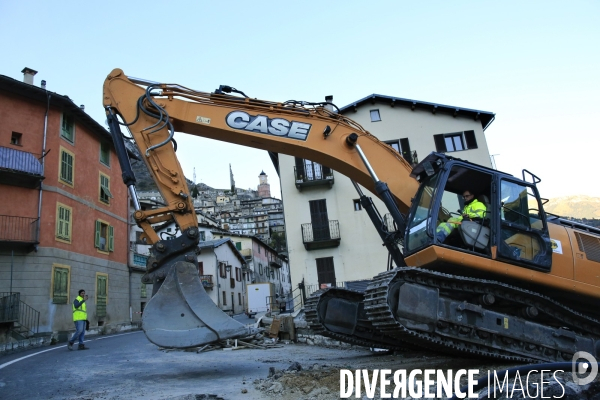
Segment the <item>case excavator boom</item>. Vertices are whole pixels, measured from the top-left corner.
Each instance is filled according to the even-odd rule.
[[[514,361],[565,361],[581,350],[600,357],[600,230],[546,214],[536,185],[541,179],[524,169],[522,179],[443,154],[432,153],[413,168],[395,150],[363,129],[360,125],[330,108],[332,104],[291,101],[278,103],[247,98],[243,92],[223,85],[213,93],[198,92],[176,84],[164,84],[128,77],[118,68],[110,73],[104,82],[103,101],[124,176],[135,205],[134,219],[143,231],[143,237],[152,247],[144,282],[153,284],[153,296],[143,312],[143,328],[150,341],[164,347],[192,347],[249,334],[246,328],[224,314],[208,297],[198,277],[197,255],[199,238],[198,223],[182,170],[176,157],[173,136],[176,131],[303,158],[324,165],[351,178],[367,212],[396,266],[374,277],[364,294],[336,287],[316,292],[306,303],[306,318],[316,332],[348,342],[371,347],[397,348],[408,344],[475,356],[493,357]],[[137,201],[132,174],[120,127],[126,124],[167,205],[156,209],[142,211]],[[468,189],[486,209],[476,217],[457,216],[449,210],[463,209],[466,200],[461,196]],[[398,230],[390,232],[369,198],[362,193],[361,186],[382,199]],[[173,220],[183,233],[173,240],[160,240],[152,225]],[[451,226],[444,235],[438,235],[440,227]]]

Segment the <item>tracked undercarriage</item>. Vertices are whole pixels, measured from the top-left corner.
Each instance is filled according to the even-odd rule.
[[[600,350],[600,322],[563,306],[549,298],[527,290],[492,281],[457,276],[415,268],[397,268],[377,275],[363,294],[342,289],[328,289],[317,292],[307,301],[306,314],[311,327],[320,334],[346,342],[370,347],[397,348],[409,345],[457,354],[490,357],[509,361],[528,362],[539,360],[553,362],[570,361],[576,352],[585,351],[597,357]]]
[[[368,319],[364,307],[364,293],[340,288],[329,288],[316,291],[305,303],[305,313],[308,324],[315,333],[347,343],[368,347],[388,349],[402,349],[402,343],[395,338],[381,333]]]

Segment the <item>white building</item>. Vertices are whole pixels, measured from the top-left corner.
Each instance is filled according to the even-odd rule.
[[[246,262],[231,240],[225,238],[216,240],[202,241],[198,244],[201,252],[198,256],[199,272],[200,278],[207,293],[219,308],[225,311],[229,311],[235,314],[240,314],[246,310],[245,300],[246,284],[244,277],[243,270]]]
[[[290,297],[292,291],[290,267],[287,257],[282,254],[278,254],[277,251],[255,236],[242,235],[229,232],[217,231],[213,230],[211,233],[213,240],[220,239],[230,239],[234,244],[236,248],[243,256],[246,262],[245,273],[247,283],[265,283],[269,282],[273,284],[276,292],[279,296]]]
[[[322,285],[340,285],[344,282],[369,279],[387,269],[388,254],[370,220],[358,201],[359,197],[349,178],[319,164],[285,155],[278,154],[278,166],[284,203],[285,221],[293,287],[304,281],[309,293]],[[491,168],[490,158],[484,131],[494,119],[494,113],[373,94],[343,108],[339,111],[356,121],[371,133],[397,150],[412,164],[433,151],[446,152],[452,155]],[[382,202],[363,188],[363,192],[372,198],[382,216],[388,212]]]

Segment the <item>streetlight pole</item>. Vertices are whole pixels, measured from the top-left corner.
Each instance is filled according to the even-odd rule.
[[[490,155],[490,157],[492,161],[492,165],[493,169],[497,170],[497,168],[495,160],[495,156],[499,156],[501,154],[492,154],[494,155]]]

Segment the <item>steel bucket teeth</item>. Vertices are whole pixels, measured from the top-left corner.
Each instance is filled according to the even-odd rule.
[[[251,334],[248,328],[228,316],[220,310],[206,292],[199,278],[196,267],[191,263],[180,261],[174,264],[169,271],[161,287],[148,303],[144,310],[142,320],[142,327],[148,339],[156,345],[167,348],[179,348],[196,347],[226,339],[237,338]]]

